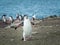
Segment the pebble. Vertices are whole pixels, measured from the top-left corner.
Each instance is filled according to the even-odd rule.
[[[10,39],[10,41],[14,41],[14,39]]]

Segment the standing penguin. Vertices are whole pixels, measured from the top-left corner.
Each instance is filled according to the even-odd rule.
[[[22,15],[19,15],[19,19],[21,22],[22,18]]]
[[[10,23],[14,22],[13,21],[13,17],[11,15],[9,18]]]
[[[24,15],[24,19],[23,28],[23,39],[22,40],[26,41],[28,37],[29,38],[30,38],[32,33],[32,28],[31,23],[28,17],[29,16]]]
[[[2,17],[3,22],[6,23],[7,19],[5,13]]]

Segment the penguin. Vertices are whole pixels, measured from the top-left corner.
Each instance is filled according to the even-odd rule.
[[[16,14],[16,19],[19,19],[19,14]]]
[[[22,40],[25,41],[27,40],[27,37],[28,39],[31,38],[32,34],[32,28],[31,23],[27,15],[24,15],[24,19],[23,28],[23,36]]]
[[[7,20],[6,18],[6,15],[4,15],[3,14],[2,19],[5,24]]]
[[[34,21],[36,19],[36,15],[33,15],[32,18]]]
[[[9,22],[10,20],[12,24],[13,21],[13,17],[11,15],[9,18]]]
[[[21,22],[22,18],[22,15],[19,15],[19,19]]]

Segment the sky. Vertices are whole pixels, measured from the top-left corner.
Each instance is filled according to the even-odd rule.
[[[14,17],[15,18],[17,13],[22,14],[22,15],[27,14],[29,16],[36,15],[38,19],[39,18],[46,17],[52,15],[58,15],[59,17],[60,13],[60,0],[0,0],[0,17],[4,14],[8,15],[6,16],[10,16],[10,15]]]

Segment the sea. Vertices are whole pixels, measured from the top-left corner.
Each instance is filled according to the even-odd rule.
[[[45,18],[49,16],[54,15],[60,16],[60,0],[0,0],[0,18],[1,18],[3,14],[4,16],[4,14],[8,16],[6,17],[13,16],[14,20],[16,18],[16,14],[23,15],[27,15],[31,18],[33,15],[37,15],[35,16],[39,19]]]

